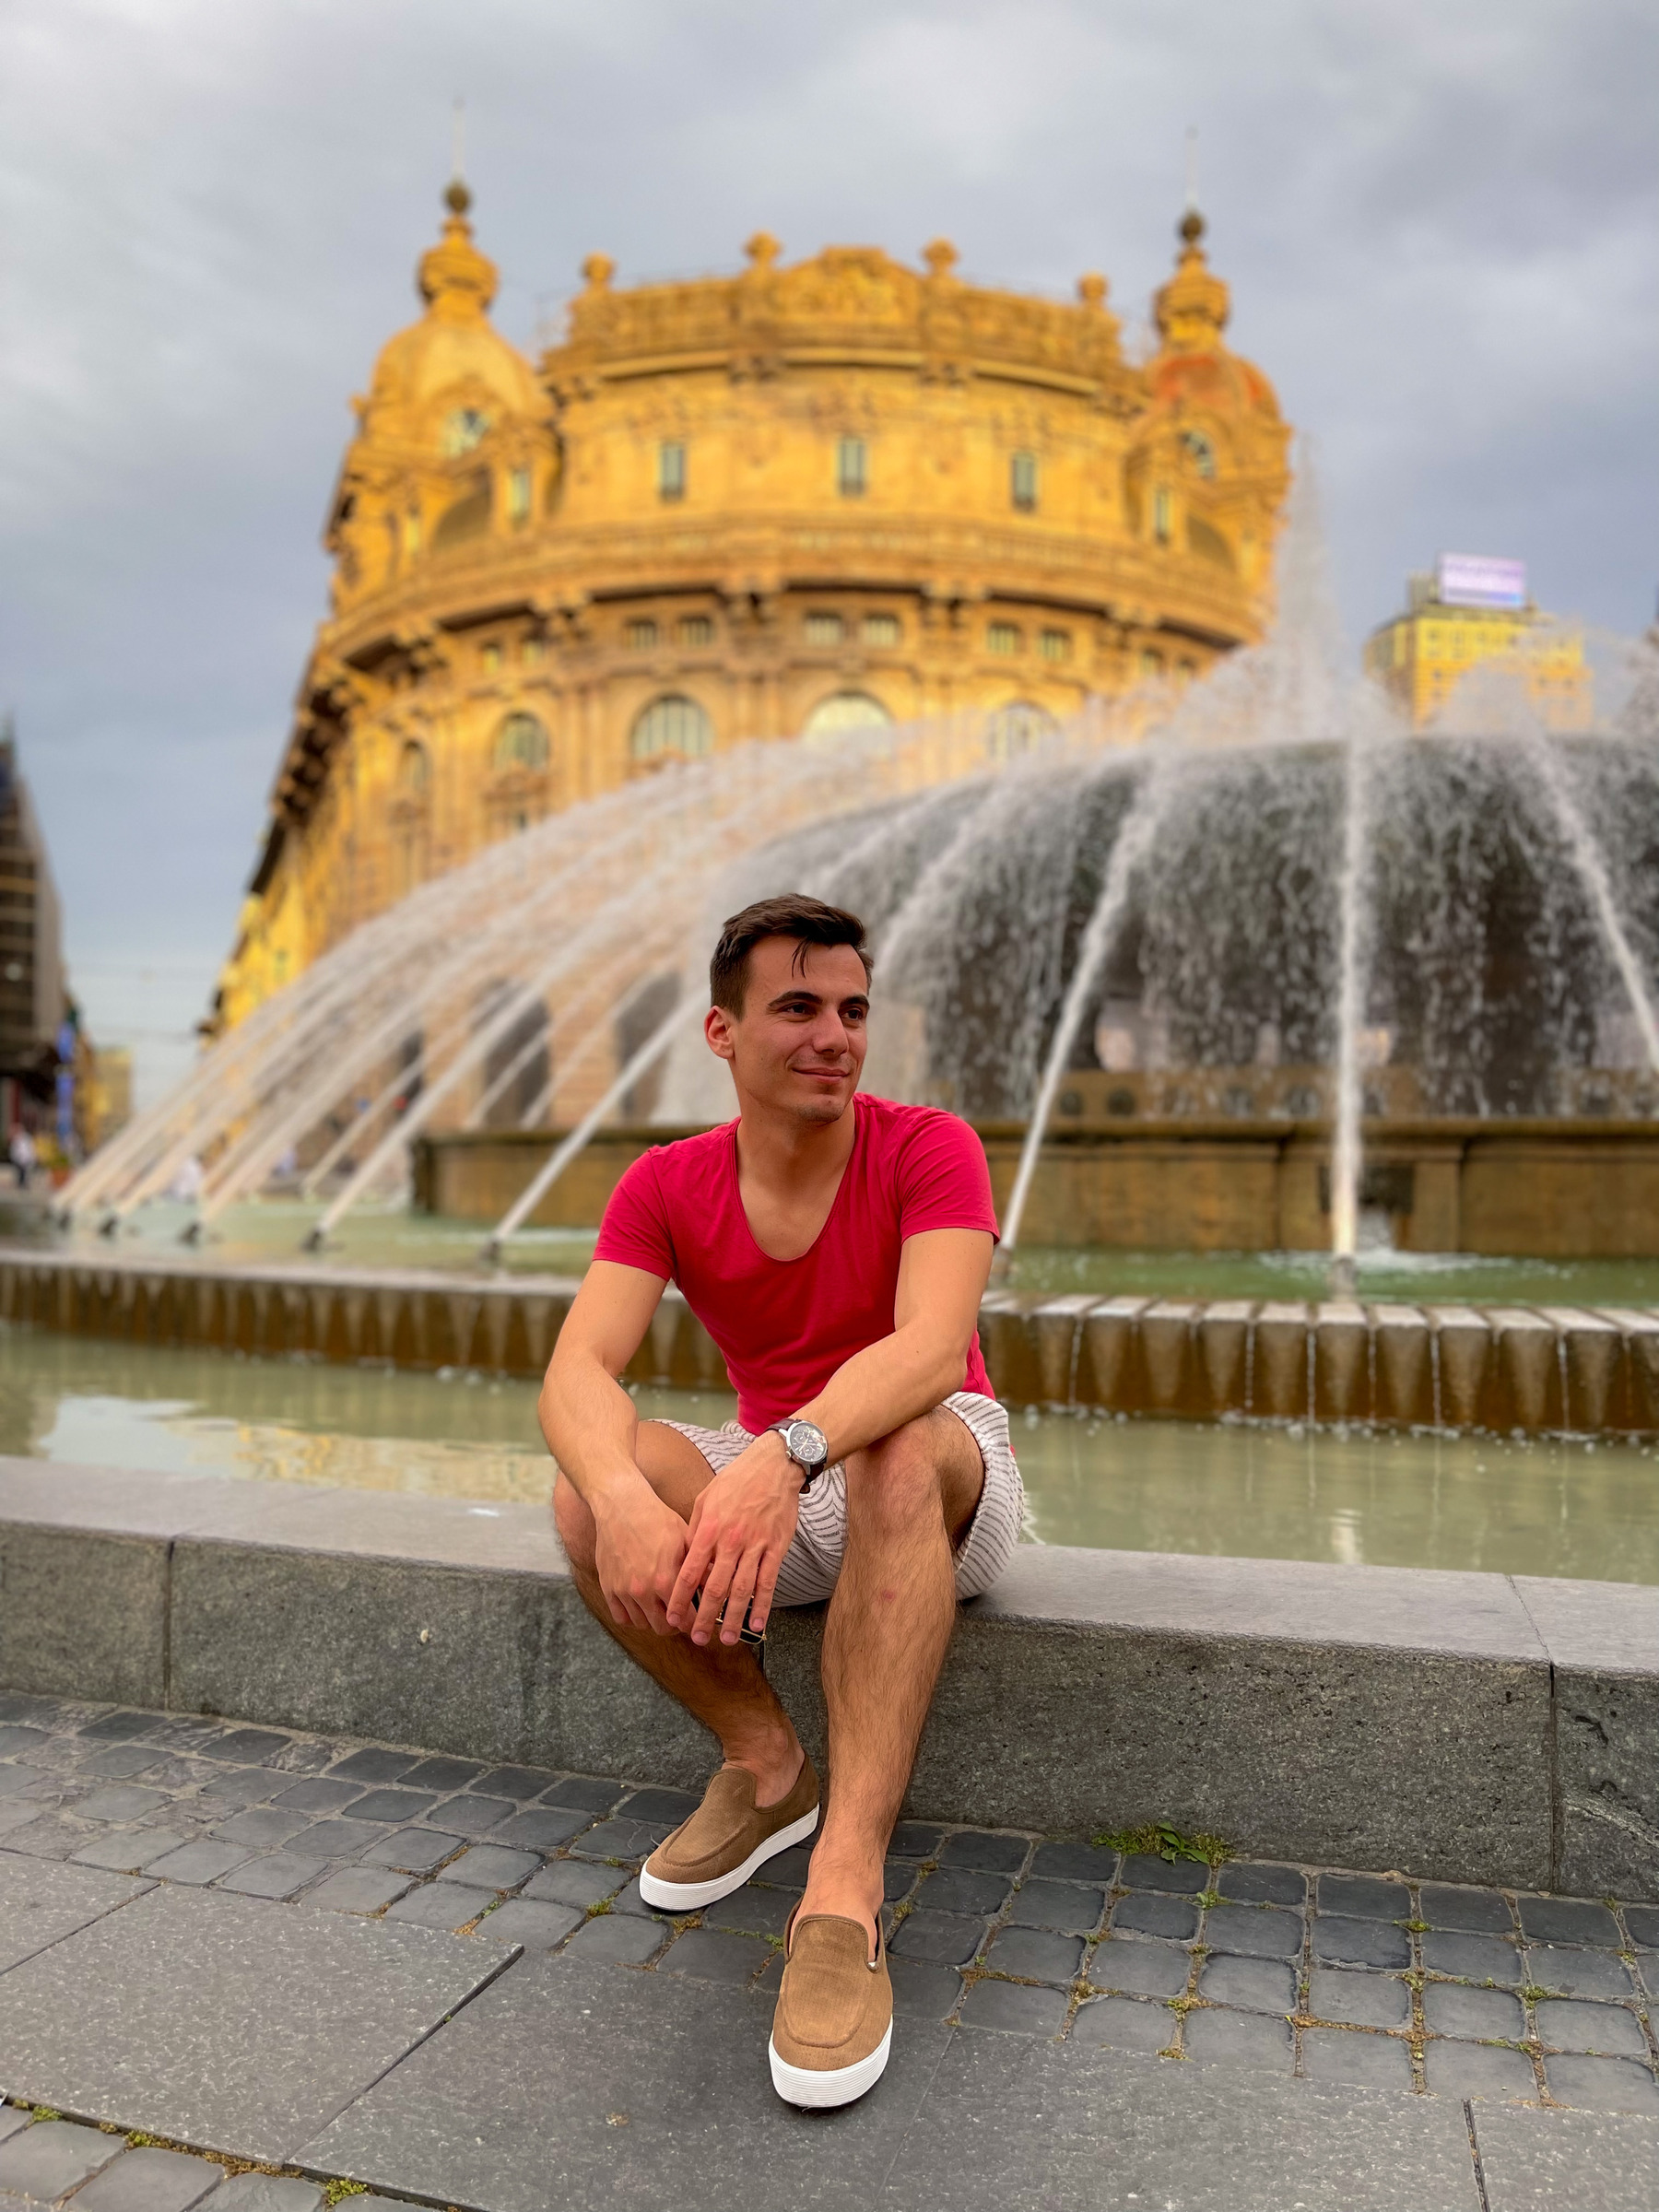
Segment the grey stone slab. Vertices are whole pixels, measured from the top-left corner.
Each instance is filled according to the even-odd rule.
[[[464,1846],[464,1838],[426,1828],[410,1828],[394,1832],[371,1846],[362,1855],[363,1865],[391,1867],[411,1874],[429,1873]]]
[[[204,1756],[229,1762],[259,1764],[272,1761],[289,1747],[291,1740],[286,1734],[253,1727],[231,1728],[213,1742],[203,1746]]]
[[[326,1871],[328,1862],[300,1853],[277,1853],[248,1861],[221,1878],[220,1887],[233,1893],[277,1900],[290,1900]]]
[[[1536,2100],[1538,2092],[1533,2064],[1525,2053],[1492,2043],[1436,2040],[1425,2045],[1424,2062],[1426,2085],[1430,2093],[1448,2098],[1521,2100]]]
[[[143,2147],[127,2150],[75,2194],[76,2212],[191,2212],[224,2178],[224,2169],[209,2160],[153,2147]]]
[[[1181,1943],[1191,1942],[1197,1935],[1201,1909],[1188,1899],[1171,1896],[1132,1893],[1119,1899],[1112,1912],[1112,1932],[1129,1932]]]
[[[627,1792],[621,1781],[606,1777],[575,1774],[561,1777],[543,1792],[540,1802],[547,1805],[587,1811],[594,1818],[610,1814]]]
[[[1422,1916],[1433,1929],[1474,1933],[1509,1934],[1514,1924],[1507,1899],[1492,1890],[1425,1883],[1418,1891]]]
[[[1656,2196],[1653,2177],[1659,2171],[1659,2124],[1624,2116],[1484,2105],[1475,2109],[1475,2128],[1490,2212],[1653,2212]]]
[[[266,1851],[282,1847],[312,1824],[303,1813],[280,1810],[271,1805],[248,1807],[218,1825],[212,1832],[218,1838]]]
[[[539,1852],[552,1852],[580,1834],[590,1823],[585,1812],[550,1806],[532,1806],[504,1820],[490,1835],[491,1843]]]
[[[701,1794],[659,1787],[633,1790],[616,1808],[618,1817],[677,1828],[694,1813],[701,1801]],[[480,1786],[496,1786],[508,1794],[526,1797],[540,1794],[547,1785],[548,1777],[526,1774],[514,1778],[523,1786],[515,1788],[502,1783],[500,1776],[487,1777]]]
[[[1626,1905],[1625,1919],[1631,1936],[1638,1947],[1659,1951],[1659,1906]]]
[[[921,1878],[919,1869],[914,1862],[888,1860],[884,1865],[884,1903],[896,1904],[915,1890]]]
[[[645,1903],[641,1893],[638,1875],[629,1878],[612,1899],[611,1909],[614,1912],[661,1918],[665,1917]],[[606,1871],[620,1871],[613,1868]]]
[[[947,1836],[936,1853],[942,1866],[1007,1875],[1017,1874],[1024,1865],[1031,1846],[1029,1836],[999,1834],[979,1830],[964,1830]]]
[[[281,2164],[351,2099],[366,2088],[501,1968],[501,1952],[436,1934],[212,1891],[191,1892],[160,1886],[0,1976],[0,2076],[18,2095],[71,2109],[119,2112],[124,2123],[182,2144],[235,2145],[244,2157]]]
[[[329,1857],[356,1857],[386,1839],[387,1831],[383,1826],[355,1820],[347,1816],[319,1819],[306,1830],[307,1850]]]
[[[1523,2040],[1527,2030],[1521,1999],[1508,1991],[1430,1982],[1422,1991],[1425,2024],[1432,2034],[1472,2040],[1512,2041]]]
[[[375,1914],[405,1894],[412,1885],[409,1877],[391,1870],[364,1866],[350,1866],[336,1871],[308,1892],[304,1902],[320,1910],[363,1914]]]
[[[1213,1886],[1227,1900],[1248,1903],[1269,1904],[1300,1910],[1306,1901],[1307,1878],[1300,1869],[1290,1866],[1248,1862],[1230,1862],[1220,1868]]]
[[[825,2124],[782,2103],[771,2088],[766,2053],[773,2005],[766,1996],[662,1973],[621,1974],[574,1954],[607,1924],[601,1917],[553,1960],[524,1959],[306,2147],[305,2165],[433,2201],[490,2206],[490,2212],[547,2212],[550,2175],[563,2201],[618,2212],[660,2212],[664,2202],[685,2200],[688,2176],[712,2176],[722,2203],[815,2207],[815,2212],[865,2212],[875,2201],[951,2032],[913,2018],[901,2024],[879,2094],[860,2100]]]
[[[541,1861],[535,1853],[486,1843],[473,1846],[441,1868],[438,1878],[500,1890],[514,1888],[540,1868]]]
[[[990,1917],[999,1912],[1009,1895],[1010,1882],[1006,1877],[963,1868],[943,1866],[923,1877],[914,1899],[919,1909]]]
[[[365,1786],[394,1784],[421,1762],[415,1752],[367,1746],[335,1761],[327,1771],[327,1779],[358,1783]]]
[[[53,1771],[41,1765],[19,1760],[0,1769],[0,1798],[38,1795],[42,1790],[51,1790],[59,1786]]]
[[[205,1809],[210,1808],[217,1817],[225,1817],[233,1809],[270,1801],[283,1786],[286,1777],[273,1767],[235,1767],[205,1781],[196,1794],[196,1801]]]
[[[587,1915],[578,1909],[521,1898],[513,1898],[488,1912],[479,1924],[478,1934],[495,1942],[516,1944],[532,1952],[550,1951],[582,1924]]]
[[[1068,1987],[1081,1971],[1086,1946],[1080,1937],[1035,1929],[1010,1926],[995,1933],[983,1961],[992,1973]]]
[[[406,1824],[424,1817],[439,1800],[437,1793],[386,1787],[368,1791],[355,1801],[351,1808],[351,1818]]]
[[[762,1888],[747,1884],[726,1899],[704,1910],[702,1917],[706,1926],[766,1936],[782,1937],[788,1917],[795,1901],[792,1892]]]
[[[163,1535],[108,1532],[95,1527],[33,1526],[11,1518],[7,1482],[0,1486],[0,1565],[6,1602],[0,1609],[0,1679],[25,1688],[46,1688],[93,1698],[161,1704],[166,1694],[169,1545]],[[127,1491],[149,1487],[151,1477],[141,1485],[124,1477]]]
[[[1409,2093],[1414,2085],[1409,2044],[1391,2035],[1316,2028],[1302,2030],[1302,2070],[1309,2080],[1345,2083],[1383,2090]]]
[[[237,2175],[226,2182],[212,2201],[214,2212],[322,2212],[325,2200],[322,2187],[300,2179],[250,2171]]]
[[[811,1846],[803,1844],[794,1846],[765,1863],[757,1878],[771,1886],[799,1890],[805,1888],[811,1856]],[[573,1850],[586,1851],[588,1839],[584,1837],[580,1842],[572,1845]]]
[[[902,1820],[896,1825],[888,1845],[888,1853],[893,1856],[923,1860],[936,1856],[945,1833],[942,1828],[932,1824],[912,1820]]]
[[[975,1956],[986,1934],[985,1924],[981,1920],[948,1914],[916,1912],[904,1916],[892,1936],[890,1947],[896,1956],[924,1959],[935,1963],[954,1966],[965,1965]]]
[[[673,1932],[665,1923],[649,1917],[606,1912],[593,1917],[571,1937],[565,1954],[594,1965],[642,1965],[660,1950]]]
[[[147,1735],[163,1717],[159,1712],[117,1711],[102,1714],[84,1725],[78,1732],[84,1739],[94,1742],[121,1742]]]
[[[676,1941],[658,1964],[658,1972],[704,1981],[746,1985],[773,1956],[770,1947],[759,1941],[725,1931],[703,1928],[689,1930]]]
[[[445,1794],[464,1788],[485,1770],[479,1762],[451,1757],[439,1756],[422,1759],[400,1778],[406,1786],[431,1791]]]
[[[572,1849],[585,1856],[637,1862],[647,1856],[668,1831],[639,1823],[613,1818],[592,1827],[573,1843]]]
[[[544,1794],[558,1779],[548,1771],[517,1765],[500,1765],[478,1775],[474,1785],[482,1794],[507,1797],[518,1803],[526,1803]],[[631,1817],[653,1821],[665,1821],[675,1827],[696,1806],[697,1799],[685,1797],[682,1793],[658,1790],[634,1794],[675,1809],[635,1811]]]
[[[1034,1879],[1081,1883],[1101,1888],[1110,1888],[1116,1877],[1119,1854],[1111,1849],[1076,1842],[1040,1842],[1033,1855],[1029,1876]]]
[[[6,1724],[0,1726],[0,1758],[7,1760],[37,1751],[49,1740],[46,1730],[25,1725]]]
[[[1659,2118],[1659,2088],[1651,2066],[1622,2058],[1561,2053],[1545,2057],[1545,2075],[1553,2097],[1566,2105]]]
[[[1099,1926],[1105,1911],[1106,1899],[1104,1890],[1066,1881],[1030,1879],[1018,1887],[1006,1917],[1014,1924],[1053,1928],[1065,1933],[1091,1936]]]
[[[1315,1966],[1311,1972],[1307,2010],[1312,2016],[1324,2021],[1372,2029],[1391,2029],[1407,2025],[1411,2013],[1411,1992],[1404,1982],[1382,1973]]]
[[[1405,1884],[1376,1877],[1344,1875],[1326,1872],[1319,1876],[1317,1885],[1317,1908],[1320,1912],[1355,1918],[1406,1921],[1411,1917],[1410,1893]]]
[[[1544,2045],[1571,2053],[1584,2053],[1647,2058],[1649,2049],[1637,2014],[1618,2005],[1546,1999],[1535,2005],[1535,2031]]]
[[[919,1960],[889,1958],[888,1968],[896,2017],[940,2021],[947,2018],[961,2001],[962,1979],[953,1969]]]
[[[1533,1984],[1562,1995],[1629,2000],[1635,1993],[1631,1978],[1621,1959],[1607,1953],[1560,1946],[1530,1946],[1524,1954],[1526,1974]]]
[[[332,1773],[305,1778],[280,1791],[272,1801],[279,1806],[313,1815],[336,1813],[366,1794],[360,1784],[337,1778]]]
[[[960,2003],[959,2017],[963,2026],[1051,2038],[1057,2036],[1065,2026],[1069,1999],[1062,1990],[986,1979],[976,1983]]]
[[[124,2139],[92,2127],[64,2121],[44,2121],[32,2125],[0,2143],[0,2189],[48,2205],[65,2195],[114,2161],[125,2148]]]
[[[0,1974],[142,1895],[150,1887],[148,1883],[107,1873],[0,1851]],[[0,2075],[0,2088],[14,2086]]]
[[[30,2114],[20,2108],[7,2104],[0,2103],[0,2143],[30,2124]]]
[[[194,1885],[212,1883],[253,1855],[245,1847],[223,1841],[202,1839],[185,1844],[147,1863],[147,1870],[170,1882]]]
[[[1092,2006],[1081,2012],[1065,2045],[1002,2036],[959,2037],[945,2058],[903,2147],[882,2203],[893,2212],[992,2212],[999,2206],[1041,2207],[1042,2212],[1138,2212],[1172,2204],[1186,2212],[1468,2212],[1479,2209],[1462,2110],[1368,2090],[1184,2065],[1081,2043],[1079,2030]]]
[[[1312,1931],[1312,1953],[1316,1959],[1328,1962],[1359,1964],[1381,1968],[1405,1968],[1411,1963],[1411,1943],[1405,1930],[1383,1921],[1338,1918],[1322,1913],[1315,1915]]]
[[[1301,1914],[1271,1906],[1242,1903],[1225,1903],[1209,1910],[1204,1924],[1203,1940],[1210,1949],[1247,1956],[1272,1958],[1300,1958],[1305,1927]]]
[[[386,1920],[454,1933],[481,1918],[498,1900],[498,1892],[435,1882],[415,1887],[388,1907]]]
[[[1522,1896],[1517,1901],[1523,1934],[1528,1943],[1598,1946],[1615,1950],[1620,1948],[1622,1940],[1615,1915],[1605,1904],[1590,1900],[1545,1896]]]
[[[93,1791],[76,1801],[75,1808],[78,1818],[92,1820],[112,1822],[136,1821],[159,1811],[168,1801],[166,1794],[138,1786],[112,1784]]]
[[[1421,1937],[1423,1966],[1431,1972],[1518,1988],[1524,1979],[1521,1951],[1512,1944],[1492,1935],[1430,1932]]]
[[[1182,2046],[1189,2058],[1204,2065],[1239,2065],[1288,2075],[1294,2064],[1294,2039],[1288,2021],[1264,2014],[1218,2008],[1195,2010],[1186,2017]]]
[[[428,1825],[472,1838],[486,1835],[513,1815],[516,1808],[511,1800],[484,1798],[465,1794],[441,1801],[428,1817]]]
[[[1069,2040],[1083,2047],[1105,2046],[1115,2050],[1154,2053],[1174,2045],[1179,2032],[1178,2016],[1160,2004],[1139,2002],[1129,1996],[1107,1995],[1089,1999],[1080,2006],[1074,2018]]]
[[[69,1864],[122,1872],[137,1872],[147,1861],[188,1841],[183,1831],[146,1830],[117,1830],[94,1838],[70,1855]]]
[[[40,1806],[34,1800],[15,1797],[7,1800],[0,1800],[0,1840],[7,1837],[14,1832],[30,1824],[40,1817]]]
[[[1188,1859],[1166,1860],[1154,1855],[1131,1853],[1123,1858],[1120,1878],[1123,1884],[1131,1888],[1182,1895],[1195,1895],[1206,1888],[1211,1877],[1209,1866]]]
[[[1291,1967],[1280,1961],[1221,1955],[1206,1962],[1200,1976],[1197,1993],[1215,2004],[1288,2016],[1296,2008],[1296,1976]],[[1091,1969],[1091,1979],[1098,1979],[1098,1969]],[[1176,1991],[1167,1990],[1155,1994],[1174,1994]]]
[[[625,1881],[621,1870],[578,1861],[552,1861],[532,1877],[521,1893],[526,1898],[573,1906],[585,1912],[615,1896]]]
[[[150,1772],[163,1763],[166,1755],[158,1747],[135,1743],[114,1744],[79,1762],[79,1771],[112,1781],[122,1781]]]

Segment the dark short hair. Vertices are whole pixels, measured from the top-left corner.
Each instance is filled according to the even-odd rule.
[[[865,943],[865,925],[856,915],[804,894],[788,893],[756,901],[724,922],[710,967],[711,1003],[741,1017],[749,954],[764,939],[778,936],[797,940],[796,966],[804,969],[806,947],[848,946],[860,956],[867,982],[873,972],[873,961]]]

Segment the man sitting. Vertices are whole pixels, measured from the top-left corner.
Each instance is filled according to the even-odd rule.
[[[865,2092],[884,2070],[893,2008],[880,1922],[884,1858],[954,1623],[955,1605],[993,1583],[1017,1544],[1024,1502],[1005,1413],[991,1393],[975,1328],[996,1233],[986,1162],[975,1135],[954,1115],[857,1094],[866,1048],[871,963],[856,916],[794,894],[760,901],[726,922],[712,962],[707,1042],[731,1067],[739,1110],[735,1122],[647,1152],[626,1171],[608,1204],[593,1263],[559,1336],[541,1395],[541,1425],[559,1464],[553,1511],[576,1582],[592,1611],[640,1665],[720,1739],[724,1757],[699,1810],[650,1856],[640,1880],[647,1902],[680,1913],[712,1905],[818,1825],[819,1781],[752,1649],[773,1606],[830,1600],[821,1653],[832,1793],[801,1902],[791,1915],[770,2053],[774,2087],[797,2105],[841,2105]],[[672,1279],[720,1348],[738,1394],[738,1418],[719,1431],[638,1418],[618,1381]]]

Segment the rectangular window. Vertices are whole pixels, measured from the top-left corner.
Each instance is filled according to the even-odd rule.
[[[650,618],[628,621],[625,630],[625,639],[628,649],[635,651],[646,651],[655,648],[658,637],[657,622]]]
[[[658,454],[658,477],[659,495],[665,500],[678,500],[685,497],[687,482],[687,451],[684,442],[674,441],[660,443]]]
[[[863,625],[864,641],[867,645],[878,648],[891,648],[900,645],[901,634],[899,618],[889,613],[877,613],[865,616]]]
[[[1029,452],[1018,452],[1011,458],[1011,500],[1015,510],[1027,512],[1034,512],[1038,503],[1038,467],[1035,454]]]
[[[806,620],[806,641],[808,646],[826,647],[838,645],[843,641],[844,626],[841,615],[836,612],[808,612]]]
[[[486,673],[495,673],[500,668],[502,657],[500,645],[496,642],[490,642],[484,645],[481,656],[483,667]]]
[[[524,663],[527,665],[537,665],[543,662],[545,654],[545,644],[543,639],[533,637],[525,640],[523,646],[522,655]]]
[[[840,494],[845,497],[862,497],[866,489],[866,444],[861,437],[842,437],[838,441],[837,460],[837,482]]]
[[[713,642],[714,627],[712,618],[699,615],[684,618],[679,623],[679,636],[681,643],[688,647],[707,647]]]
[[[529,518],[531,502],[531,473],[528,467],[514,467],[510,473],[508,506],[509,518],[512,527],[522,527]]]
[[[1168,488],[1160,487],[1154,491],[1154,535],[1159,544],[1169,544],[1172,532],[1172,503]]]
[[[1022,643],[1022,633],[1018,626],[1009,622],[994,621],[988,625],[986,635],[987,647],[991,653],[1003,655],[1010,655],[1019,653]]]
[[[1148,649],[1141,651],[1140,665],[1143,677],[1152,679],[1160,678],[1165,668],[1162,654],[1155,650]]]
[[[1072,651],[1072,639],[1070,631],[1047,627],[1040,633],[1040,651],[1042,658],[1051,662],[1064,662],[1069,660]]]

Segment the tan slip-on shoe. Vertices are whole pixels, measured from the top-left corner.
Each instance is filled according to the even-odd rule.
[[[804,1754],[801,1771],[788,1794],[775,1805],[757,1807],[755,1777],[746,1769],[725,1766],[713,1776],[700,1808],[651,1853],[640,1876],[641,1895],[646,1903],[677,1913],[690,1912],[720,1900],[742,1887],[764,1862],[814,1834],[818,1817],[820,1783],[809,1758]]]
[[[892,2036],[893,1998],[884,1941],[877,1924],[875,1960],[869,1959],[869,1936],[861,1923],[839,1916],[817,1915],[799,1921],[792,1914],[785,1940],[786,1959],[769,2049],[773,2087],[782,2098],[798,2106],[819,2109],[847,2104],[865,2093],[877,2080],[888,2064]]]

